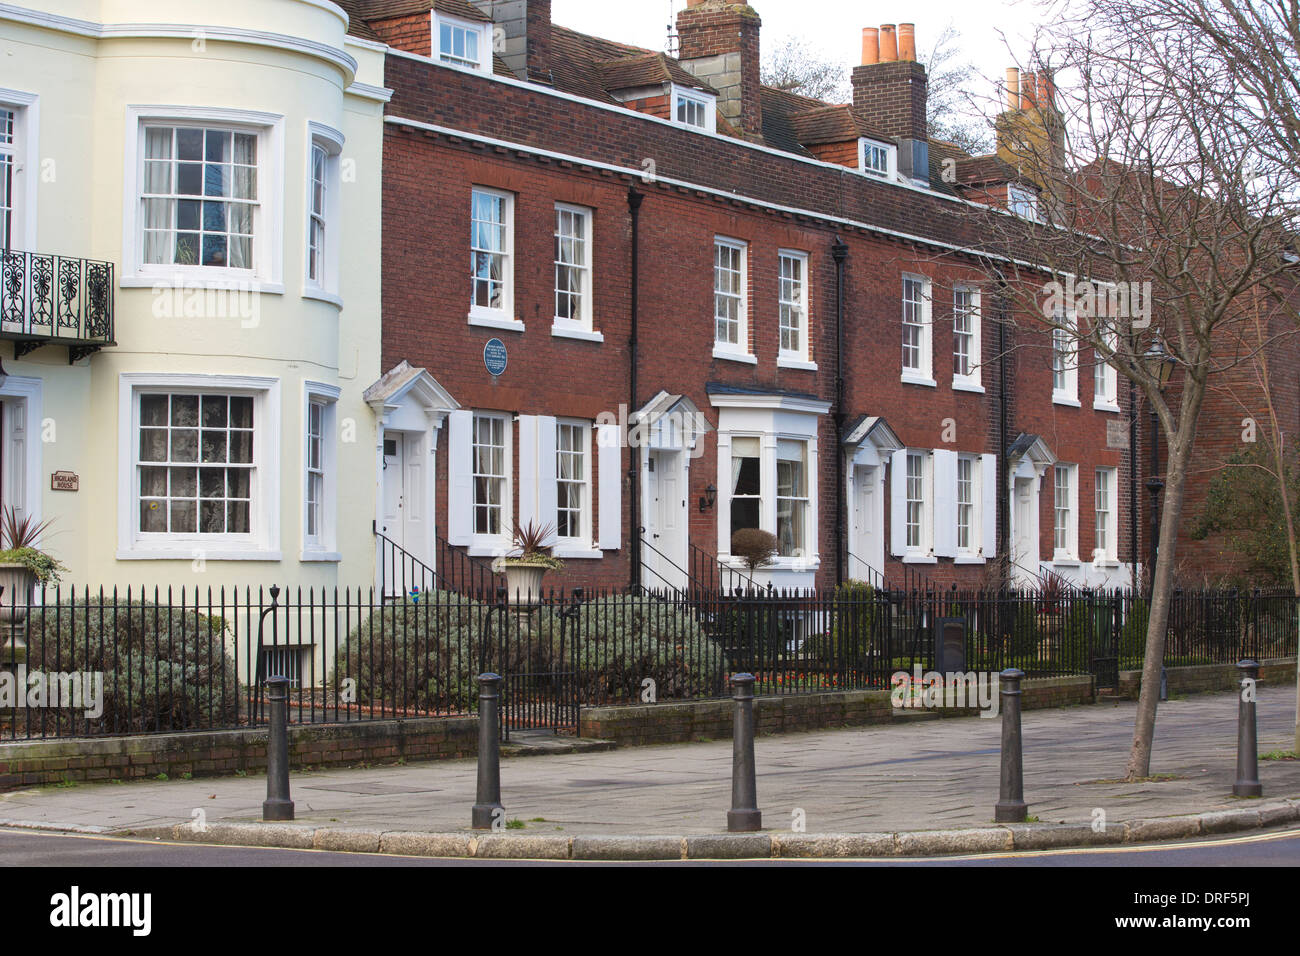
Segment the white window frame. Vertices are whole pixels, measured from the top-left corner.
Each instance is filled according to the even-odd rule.
[[[982,380],[982,318],[980,290],[974,286],[959,284],[953,290],[954,370],[952,387],[956,390],[983,393]],[[957,371],[957,359],[961,353],[957,349],[958,336],[966,338],[968,374],[962,374]],[[957,327],[959,315],[963,307],[959,303],[959,297],[964,294],[969,296],[969,303],[965,308],[965,316],[969,322],[969,331],[959,334]]]
[[[858,170],[865,175],[889,181],[897,180],[897,145],[870,138],[860,137],[858,141]],[[868,148],[878,153],[883,152],[885,159],[885,169],[881,171],[877,165],[867,166]]]
[[[493,74],[492,23],[477,22],[443,14],[434,9],[431,13],[431,59],[441,66],[464,71]],[[460,30],[477,35],[479,56],[475,61],[467,58],[455,59],[454,54],[444,54],[441,45],[441,29],[444,24],[453,31]],[[452,59],[443,59],[449,55]]]
[[[239,560],[278,561],[280,533],[280,450],[281,444],[280,379],[265,377],[189,374],[122,373],[119,378],[118,463],[118,560]],[[254,398],[253,474],[250,479],[250,534],[142,534],[139,530],[139,395],[154,392],[209,394],[244,394]]]
[[[604,336],[593,328],[594,302],[594,211],[588,207],[556,202],[555,207],[555,221],[554,237],[557,247],[561,240],[560,221],[563,214],[581,217],[584,229],[582,262],[576,263],[561,263],[558,256],[558,248],[554,258],[553,281],[553,300],[557,305],[553,319],[552,336],[603,342]],[[579,302],[578,314],[576,318],[558,316],[558,301],[561,294],[558,284],[558,271],[563,266],[578,268],[583,278],[583,288]]]
[[[1116,565],[1118,560],[1118,469],[1112,466],[1100,466],[1094,470],[1094,540],[1093,557],[1094,563]],[[1098,546],[1096,532],[1103,516],[1105,517],[1106,539],[1104,547]],[[1106,477],[1104,482],[1100,479],[1104,474]]]
[[[562,548],[588,551],[592,549],[593,531],[593,516],[592,483],[593,461],[592,422],[569,419],[557,419],[555,425],[556,479],[556,515],[543,519],[543,523],[552,523],[556,529],[556,544]],[[582,505],[579,511],[579,529],[576,535],[560,535],[559,509],[560,465],[561,455],[567,453],[561,449],[560,434],[566,428],[577,429],[579,437],[578,449],[581,453],[583,480],[574,483],[581,487]]]
[[[1116,369],[1104,360],[1101,354],[1094,351],[1095,366],[1094,371],[1094,392],[1093,409],[1117,413],[1121,411],[1118,404],[1118,375]],[[1105,337],[1107,344],[1113,351],[1116,344],[1116,333],[1107,333]]]
[[[670,119],[672,124],[680,127],[715,134],[717,109],[715,96],[698,90],[692,90],[676,84],[671,84]],[[696,106],[701,110],[703,122],[698,124],[678,119],[679,106],[683,103]]]
[[[14,112],[13,142],[6,151],[11,160],[11,215],[9,249],[13,251],[39,252],[37,241],[37,212],[39,157],[39,96],[29,92],[0,88],[0,108]],[[0,248],[4,248],[4,236],[0,234]]]
[[[1078,564],[1078,550],[1079,508],[1078,504],[1079,486],[1078,479],[1079,469],[1076,464],[1056,463],[1053,472],[1053,562],[1059,564]],[[1064,499],[1062,503],[1062,475],[1065,475]]]
[[[339,278],[339,247],[341,243],[341,155],[344,143],[343,134],[323,124],[308,121],[308,154],[306,176],[306,206],[303,273],[304,283],[302,295],[307,298],[320,299],[342,307]],[[324,152],[324,208],[318,212],[315,208],[315,157],[317,149]],[[318,258],[318,276],[311,276],[313,222],[319,218],[323,222],[324,250]]]
[[[805,252],[789,249],[780,249],[778,255],[778,367],[816,371],[817,365],[812,361],[810,339],[811,330],[809,280],[809,255]],[[795,328],[799,337],[799,349],[787,349],[784,345],[784,335],[787,328]],[[787,280],[785,273],[786,262],[797,263],[799,277],[797,284],[793,278]],[[784,320],[787,314],[797,318],[796,324],[790,325]],[[795,295],[787,297],[785,292],[788,280]]]
[[[982,555],[984,515],[982,511],[983,491],[981,484],[982,476],[982,464],[980,456],[969,454],[958,454],[956,464],[957,485],[955,492],[956,531],[954,538],[958,557],[971,558]],[[965,518],[966,544],[962,544],[963,508],[970,509]],[[964,502],[961,493],[963,484],[967,486],[968,496]],[[968,469],[969,475],[963,483],[962,468]]]
[[[283,114],[224,108],[167,106],[127,106],[126,111],[126,143],[121,287],[154,287],[161,283],[183,282],[186,287],[226,289],[246,289],[251,284],[255,292],[283,294],[284,182],[285,171]],[[144,179],[145,132],[146,126],[197,126],[257,134],[257,202],[253,214],[253,266],[248,269],[199,265],[147,264],[143,261],[144,236],[142,202]]]
[[[757,360],[750,347],[749,324],[749,295],[748,242],[715,235],[713,246],[712,269],[714,278],[713,291],[713,302],[714,358],[756,364]],[[717,306],[719,296],[731,297],[733,293],[720,291],[718,283],[718,254],[720,247],[738,252],[739,268],[739,282],[737,332],[737,342],[731,343],[718,339],[718,323],[720,318]]]
[[[905,352],[900,352],[901,380],[906,383],[933,387],[937,384],[933,376],[933,332],[932,309],[932,283],[930,278],[919,274],[903,273],[901,279],[900,308],[903,328],[917,328],[919,332],[919,364],[913,368],[903,364],[902,356]],[[920,313],[920,324],[906,322],[908,312],[908,285],[919,282],[921,299],[918,305]],[[900,340],[900,350],[906,349],[905,343]]]
[[[340,388],[322,383],[309,381],[304,383],[303,408],[303,467],[302,552],[300,557],[302,561],[341,561],[337,543],[337,488],[339,477],[337,438],[337,403],[341,393]],[[322,492],[319,504],[319,525],[317,535],[308,534],[309,497],[311,466],[310,447],[311,443],[310,424],[311,409],[314,404],[322,407],[320,434],[320,466]]]
[[[905,506],[904,514],[906,522],[904,537],[905,548],[904,561],[919,560],[926,562],[934,562],[934,460],[932,450],[908,448],[904,458],[904,475],[894,477],[905,482],[904,496]],[[921,497],[916,499],[911,498],[911,462],[915,459],[921,464],[919,477]],[[914,546],[910,540],[910,530],[913,523],[910,519],[910,506],[913,501],[920,501],[917,526],[917,542]]]
[[[781,525],[780,509],[783,501],[797,502],[803,511],[802,539],[794,543],[789,554],[781,552],[780,557],[791,559],[799,558],[816,550],[809,542],[815,531],[810,526],[810,517],[812,513],[812,503],[811,486],[813,478],[809,473],[809,444],[807,439],[802,437],[782,437],[778,438],[774,452],[774,486],[770,491],[775,501],[776,521],[773,530],[780,542],[779,530]],[[780,447],[783,442],[802,446],[802,495],[782,496],[780,482],[780,462],[796,460],[782,457]]]
[[[1063,318],[1057,318],[1051,332],[1052,402],[1057,404],[1080,408],[1078,382],[1078,356],[1079,344],[1076,334],[1063,327],[1073,327],[1077,330],[1077,316],[1072,312],[1067,312]]]
[[[474,185],[471,190],[470,215],[471,291],[468,325],[523,332],[525,324],[514,317],[515,269],[514,246],[515,195],[510,192],[483,186]],[[473,245],[475,197],[479,194],[502,199],[503,233],[503,248],[500,252],[504,261],[502,273],[502,306],[498,308],[474,304],[474,260],[476,252],[489,250],[477,250]]]
[[[1036,191],[1029,187],[1013,183],[1007,185],[1007,208],[1011,214],[1023,219],[1033,222],[1042,222],[1043,218],[1040,200]]]
[[[470,451],[472,459],[467,464],[471,482],[469,504],[471,515],[469,523],[472,547],[471,553],[488,554],[504,553],[503,549],[509,549],[513,539],[514,516],[513,447],[513,416],[507,413],[475,409],[471,419]],[[477,423],[479,418],[491,418],[502,422],[502,439],[504,448],[501,507],[499,529],[497,534],[477,532],[477,487],[474,454],[474,448],[478,444]]]

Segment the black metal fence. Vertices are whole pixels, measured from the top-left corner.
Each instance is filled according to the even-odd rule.
[[[274,674],[290,678],[290,721],[314,723],[467,715],[476,710],[476,674],[491,670],[503,675],[503,734],[535,729],[576,731],[581,707],[723,697],[730,672],[750,671],[759,694],[795,694],[888,687],[898,672],[998,671],[1014,665],[1032,676],[1095,675],[1100,686],[1114,685],[1119,670],[1142,665],[1148,602],[1131,592],[1001,593],[881,589],[856,584],[832,592],[704,591],[553,593],[532,602],[511,601],[502,588],[490,596],[413,588],[388,596],[380,590],[46,591],[31,603],[7,602],[0,610],[0,737],[8,739],[133,734],[247,727],[267,720],[261,681]],[[1298,601],[1288,594],[1218,591],[1175,593],[1166,648],[1167,665],[1233,663],[1244,657],[1267,659],[1295,654]]]

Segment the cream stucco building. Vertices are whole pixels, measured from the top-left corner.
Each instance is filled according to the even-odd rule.
[[[53,520],[42,545],[70,568],[64,580],[82,587],[357,586],[374,581],[383,413],[364,393],[380,379],[380,224],[384,47],[330,0],[32,0],[0,6],[0,241],[4,248],[0,303],[0,413],[0,501],[21,513]]]

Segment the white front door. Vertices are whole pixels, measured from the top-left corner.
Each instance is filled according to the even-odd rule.
[[[667,588],[685,589],[687,583],[686,528],[686,508],[680,464],[681,451],[650,451],[647,462],[647,498],[644,508],[647,520],[645,537],[648,547],[643,548],[643,584],[652,589]]]
[[[428,500],[425,460],[428,456],[424,448],[425,437],[417,433],[389,432],[384,439],[384,517],[381,532],[394,544],[385,548],[382,558],[385,593],[393,594],[418,588],[423,591],[433,586]]]
[[[852,481],[853,486],[848,575],[851,579],[877,584],[883,561],[883,502],[877,486],[877,466],[854,466]]]
[[[1036,478],[1015,478],[1012,507],[1014,533],[1012,578],[1018,585],[1031,585],[1037,579],[1039,558],[1038,543],[1037,499],[1035,492]]]

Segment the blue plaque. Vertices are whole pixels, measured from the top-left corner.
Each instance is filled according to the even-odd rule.
[[[485,345],[483,354],[485,366],[489,374],[495,377],[502,375],[506,370],[508,363],[508,355],[506,345],[499,338],[492,338]]]

